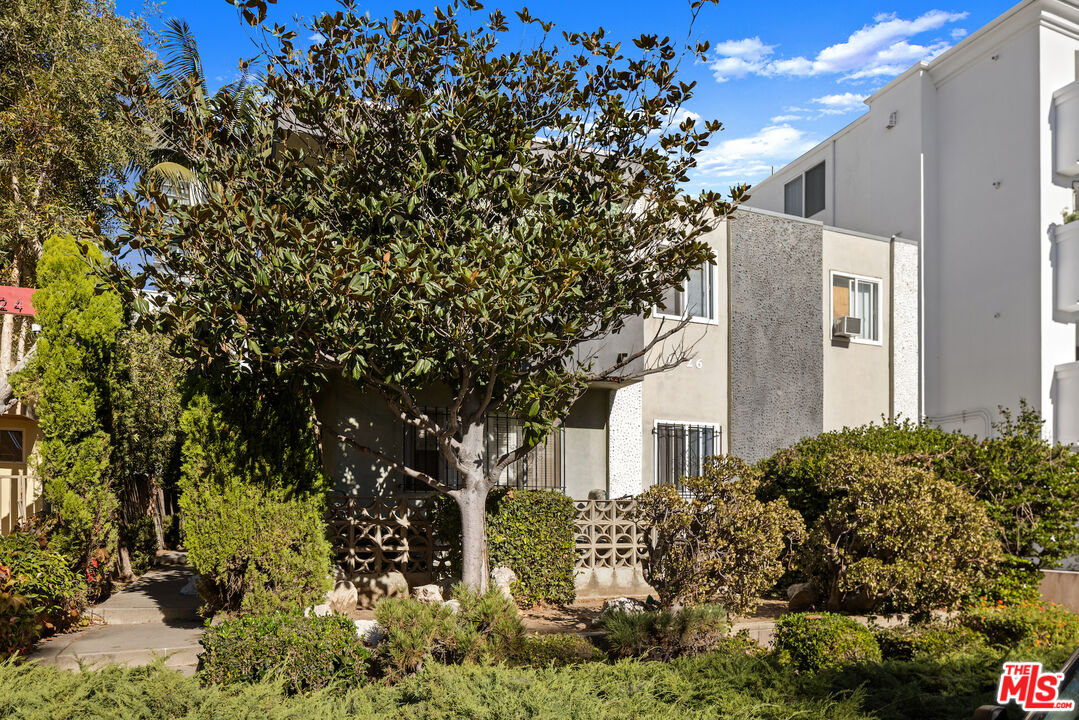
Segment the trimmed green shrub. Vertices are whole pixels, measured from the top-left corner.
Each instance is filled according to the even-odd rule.
[[[189,561],[200,575],[199,591],[208,608],[233,613],[258,614],[299,609],[317,603],[329,586],[330,548],[324,529],[324,480],[318,458],[313,430],[297,399],[287,394],[251,400],[239,392],[230,396],[202,393],[191,398],[181,420],[184,436],[180,505],[184,513],[184,541]]]
[[[981,634],[967,627],[960,625],[933,622],[929,623],[904,625],[887,628],[874,628],[874,635],[880,647],[883,659],[903,661],[920,660],[942,660],[961,655],[974,653],[987,648],[986,638]]]
[[[791,613],[780,617],[775,623],[774,650],[785,664],[789,664],[796,672],[814,672],[827,668],[862,662],[880,662],[881,651],[872,631],[851,618],[830,613],[809,614],[805,613]]]
[[[1054,603],[1022,601],[1015,603],[982,600],[963,609],[959,617],[960,624],[984,636],[988,642],[997,647],[1026,649],[1065,648],[1075,649],[1079,644],[1079,616],[1062,606]]]
[[[621,611],[608,611],[601,616],[600,623],[605,632],[607,642],[616,657],[633,657],[650,660],[669,660],[676,657],[696,655],[711,651],[720,645],[728,638],[729,626],[726,610],[720,606],[708,605],[699,605],[676,610],[666,609],[636,613]]]
[[[522,647],[514,659],[519,664],[537,667],[561,667],[590,662],[598,662],[606,659],[606,655],[585,637],[571,633],[555,633],[551,634],[529,635],[523,639]]]
[[[306,617],[300,612],[239,617],[207,628],[200,640],[203,650],[199,660],[199,675],[206,682],[225,684],[241,682],[257,682],[270,677],[281,679],[289,693],[305,693],[339,683],[355,684],[365,681],[370,655],[357,636],[355,624],[345,616]]]
[[[487,531],[489,562],[491,567],[506,566],[513,570],[518,578],[511,589],[516,601],[524,606],[542,603],[569,604],[575,599],[574,575],[576,562],[575,533],[576,510],[572,499],[559,492],[496,488],[489,494],[487,502]],[[450,497],[435,497],[435,517],[440,539],[450,547],[450,572],[459,572],[461,547],[460,515],[456,504]]]
[[[386,678],[398,679],[419,671],[427,661],[440,664],[458,664],[489,660],[506,660],[519,655],[524,639],[524,628],[514,604],[495,587],[481,595],[463,585],[458,585],[452,594],[460,605],[456,613],[451,606],[442,604],[426,604],[410,598],[389,598],[381,600],[375,607],[375,617],[385,637],[376,652]]]
[[[4,630],[0,631],[0,644],[0,651],[9,653],[27,647],[26,638],[30,637],[30,643],[43,635],[64,630],[79,621],[81,611],[87,601],[87,585],[73,569],[69,559],[48,547],[45,534],[34,527],[0,537],[0,567],[5,568],[0,583],[1,600],[12,612]]]
[[[1064,445],[1051,445],[1042,438],[1043,419],[1022,400],[1017,417],[1002,409],[1002,421],[994,425],[995,437],[981,440],[908,421],[850,428],[806,439],[758,464],[763,473],[762,498],[785,497],[811,528],[837,491],[822,484],[832,457],[839,452],[858,450],[893,458],[900,464],[929,471],[969,491],[984,504],[1005,555],[976,593],[1011,602],[1021,599],[1037,599],[1041,569],[1057,567],[1065,557],[1079,553],[1079,533],[1074,522],[1074,509],[1079,503],[1079,456]]]
[[[646,581],[658,592],[663,605],[720,602],[734,612],[743,613],[753,609],[762,593],[781,577],[792,545],[804,537],[805,529],[802,521],[783,499],[762,502],[757,498],[760,476],[758,471],[737,458],[722,456],[706,459],[703,476],[684,478],[679,485],[690,497],[683,497],[674,485],[654,486],[637,498],[637,520],[644,526],[648,553],[644,569]]]
[[[892,458],[858,451],[839,451],[831,455],[818,484],[831,495],[828,507],[818,518],[800,553],[801,567],[821,591],[828,609],[869,610],[880,605],[890,610],[924,612],[936,608],[954,606],[982,582],[999,557],[999,545],[983,505],[964,490],[926,470],[901,465]]]

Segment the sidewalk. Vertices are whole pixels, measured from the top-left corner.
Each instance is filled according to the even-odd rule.
[[[171,552],[159,554],[158,565],[127,587],[102,603],[87,610],[86,615],[93,618],[95,624],[83,630],[55,636],[40,642],[28,659],[65,669],[79,670],[82,665],[89,667],[100,664],[117,663],[134,666],[148,664],[159,658],[165,658],[165,665],[190,675],[196,668],[203,626],[197,612],[199,601],[196,595],[182,595],[180,591],[194,575],[184,553]]]

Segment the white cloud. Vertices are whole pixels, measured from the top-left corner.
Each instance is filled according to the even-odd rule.
[[[739,78],[749,74],[759,74],[774,51],[775,46],[766,45],[757,37],[734,41],[728,41],[720,43],[715,47],[716,57],[709,65],[717,82],[724,82],[731,78]]]
[[[968,31],[964,28],[957,28],[952,30],[950,34],[953,39],[958,41],[962,39],[968,35]]]
[[[864,98],[862,94],[856,93],[845,93],[841,94],[832,94],[812,99],[811,102],[821,107],[821,115],[840,115],[849,113],[864,109]]]
[[[791,114],[787,114],[783,115],[778,115],[771,118],[770,122],[774,124],[788,123],[789,122],[803,119],[803,115]]]
[[[314,44],[318,44],[323,42],[327,39],[322,33],[316,32],[311,35],[307,39]]]
[[[913,63],[934,58],[951,45],[942,39],[923,44],[909,41],[917,36],[940,29],[949,24],[966,18],[969,14],[932,10],[911,20],[901,19],[895,13],[880,14],[874,17],[874,22],[852,33],[846,41],[823,48],[812,58],[801,56],[786,58],[774,56],[774,45],[767,45],[758,37],[719,43],[709,65],[718,82],[748,75],[804,77],[837,74],[844,79],[855,80],[900,73]]]
[[[761,177],[767,174],[771,167],[780,167],[816,145],[817,140],[807,136],[806,132],[784,123],[766,126],[753,135],[725,140],[708,147],[698,157],[699,172],[711,183],[755,182]]]

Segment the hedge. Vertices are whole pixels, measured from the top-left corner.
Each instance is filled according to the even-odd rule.
[[[570,604],[575,598],[574,574],[576,562],[575,531],[576,510],[572,499],[557,491],[537,491],[497,488],[489,494],[487,505],[487,530],[489,561],[491,567],[506,566],[515,572],[517,580],[512,589],[516,601],[524,606],[542,603]],[[460,516],[455,502],[449,497],[438,497],[434,513],[440,539],[450,546],[450,564],[453,572],[459,572],[461,547]]]

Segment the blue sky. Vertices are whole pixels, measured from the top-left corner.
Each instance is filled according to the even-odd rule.
[[[719,119],[725,127],[702,158],[703,164],[693,179],[694,186],[724,191],[735,182],[756,182],[855,119],[865,108],[862,100],[915,62],[935,56],[1010,8],[1016,0],[947,0],[894,3],[857,0],[809,3],[786,0],[746,3],[724,2],[703,9],[693,29],[694,38],[711,42],[709,62],[684,66],[684,76],[697,82],[696,94],[686,109],[705,118]],[[486,10],[498,7],[508,14],[526,4],[534,16],[555,22],[558,28],[577,32],[603,26],[612,38],[626,42],[643,33],[685,37],[691,19],[687,1],[661,2],[587,0],[576,2],[531,2],[518,4],[485,2]],[[207,75],[214,84],[235,78],[238,58],[254,54],[248,30],[225,0],[166,0],[150,23],[156,27],[167,17],[184,17],[196,32]],[[271,10],[270,18],[287,24],[337,7],[333,0],[280,0]],[[432,7],[423,0],[378,1],[360,5],[378,17],[399,9]],[[118,10],[126,14],[143,10],[142,0],[117,0]]]

